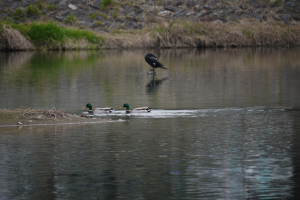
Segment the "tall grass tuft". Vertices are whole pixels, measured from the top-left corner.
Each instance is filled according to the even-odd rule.
[[[75,15],[71,14],[72,15],[68,15],[65,20],[65,23],[69,23],[72,24],[76,23],[77,19]]]
[[[25,12],[28,17],[38,15],[40,14],[40,11],[36,6],[30,5],[26,8]]]
[[[108,6],[112,6],[114,4],[113,0],[103,0],[102,3],[102,7],[100,8],[105,10]]]

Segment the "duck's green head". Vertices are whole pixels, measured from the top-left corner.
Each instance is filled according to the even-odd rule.
[[[92,105],[89,103],[87,104],[86,105],[83,109],[89,108],[89,110],[92,110]]]
[[[121,107],[121,109],[125,107],[126,107],[128,111],[129,109],[129,105],[130,104],[126,103]]]

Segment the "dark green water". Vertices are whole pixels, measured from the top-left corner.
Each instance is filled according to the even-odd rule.
[[[158,69],[154,80],[145,74],[150,68],[144,60],[147,50],[118,51],[46,52],[42,53],[28,52],[20,52],[0,53],[0,108],[64,108],[68,113],[79,114],[86,112],[82,109],[88,102],[96,107],[111,106],[117,110],[112,114],[96,116],[105,119],[121,119],[126,120],[121,122],[83,125],[59,125],[20,127],[0,127],[0,199],[130,199],[297,199],[300,195],[300,163],[299,159],[300,153],[300,49],[282,49],[186,50],[151,50],[169,70]],[[132,107],[149,106],[154,109],[152,113],[127,115],[119,109],[126,101]]]

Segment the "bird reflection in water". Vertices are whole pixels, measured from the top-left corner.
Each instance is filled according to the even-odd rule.
[[[165,81],[169,79],[166,77],[159,79],[155,79],[155,75],[150,75],[152,76],[148,75],[151,77],[151,81],[146,85],[146,90],[148,94],[150,94],[157,90],[162,84]]]

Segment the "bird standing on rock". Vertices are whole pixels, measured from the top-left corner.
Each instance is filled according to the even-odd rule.
[[[162,63],[159,62],[157,57],[150,53],[148,53],[145,55],[145,59],[148,64],[153,68],[153,72],[154,74],[154,69],[157,68],[169,69],[165,67],[164,67]]]

